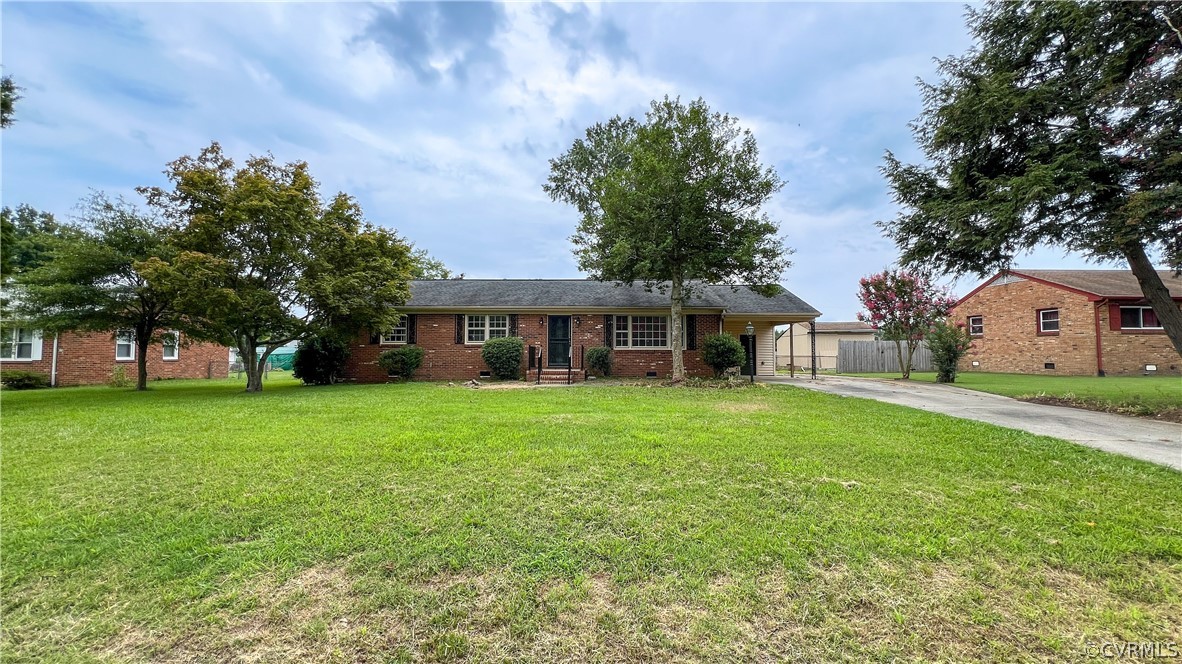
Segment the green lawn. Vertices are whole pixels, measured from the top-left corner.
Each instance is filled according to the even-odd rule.
[[[246,395],[229,382],[160,382],[148,394],[102,387],[2,393],[1,539],[2,659],[8,661],[224,661],[237,654],[245,661],[626,660],[1003,661],[1083,659],[1087,641],[1182,641],[1182,473],[1064,442],[904,408],[785,387],[722,390],[621,387],[479,390],[423,384],[306,388],[274,378],[260,395]]]
[[[955,386],[1018,398],[1047,396],[1079,401],[1083,405],[1109,406],[1113,409],[1124,409],[1149,414],[1170,409],[1182,409],[1182,379],[1177,376],[1057,376],[972,372],[957,373]],[[936,374],[932,372],[912,372],[911,380],[935,382]],[[858,376],[889,379],[900,378],[901,374],[880,374],[844,374]]]

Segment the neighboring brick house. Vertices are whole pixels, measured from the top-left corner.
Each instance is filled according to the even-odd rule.
[[[107,383],[117,367],[123,367],[128,378],[134,381],[137,375],[135,340],[130,333],[84,333],[66,332],[56,335],[44,335],[38,330],[16,327],[5,327],[0,333],[0,368],[25,370],[45,374],[54,386],[72,386]],[[228,355],[225,347],[208,343],[186,343],[178,334],[173,342],[153,344],[148,351],[147,367],[149,380],[187,378],[225,378],[228,374]]]
[[[376,364],[379,353],[402,344],[417,344],[425,350],[423,364],[414,377],[429,380],[464,380],[489,374],[481,355],[481,345],[488,338],[511,336],[522,337],[527,348],[521,372],[530,380],[582,380],[585,376],[583,357],[588,348],[606,346],[613,347],[613,375],[628,377],[667,377],[672,371],[668,295],[633,286],[589,280],[424,280],[411,282],[411,299],[399,312],[406,314],[398,328],[381,333],[363,333],[355,340],[345,376],[363,382],[386,381],[389,376]],[[754,351],[755,375],[772,376],[775,371],[775,326],[814,320],[820,313],[788,291],[766,298],[745,287],[706,285],[685,305],[685,363],[688,375],[712,375],[700,356],[704,337],[726,330]],[[755,329],[751,339],[744,331],[749,322]]]
[[[952,317],[968,326],[974,345],[962,362],[961,371],[974,371],[1077,375],[1182,374],[1182,358],[1177,354],[1142,294],[1134,274],[1126,270],[1011,270],[995,275],[957,302]],[[1176,303],[1182,304],[1182,280],[1169,271],[1158,271]]]

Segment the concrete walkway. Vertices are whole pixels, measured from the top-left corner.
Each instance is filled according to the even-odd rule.
[[[1027,403],[1006,397],[944,385],[918,382],[825,376],[816,379],[782,377],[760,379],[770,384],[785,384],[845,396],[866,398],[988,423],[1070,441],[1110,452],[1140,459],[1182,470],[1182,425],[1073,408]]]

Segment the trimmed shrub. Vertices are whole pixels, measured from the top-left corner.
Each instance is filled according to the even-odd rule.
[[[746,353],[739,339],[727,333],[706,336],[702,348],[702,356],[705,363],[712,368],[716,377],[720,377],[726,369],[737,366],[742,366],[746,359]]]
[[[385,351],[378,356],[378,365],[385,370],[389,376],[395,376],[409,380],[421,365],[423,360],[424,354],[422,347],[414,345],[407,345]]]
[[[344,373],[347,360],[350,354],[348,346],[345,342],[335,337],[317,336],[301,342],[292,359],[292,375],[308,385],[329,385],[338,382]]]
[[[522,339],[517,337],[502,337],[488,340],[484,343],[481,353],[485,363],[494,377],[500,379],[517,379],[520,374],[520,369],[524,352],[524,343]]]
[[[612,358],[611,349],[607,347],[592,347],[585,350],[585,361],[588,368],[602,376],[609,376],[611,372]]]
[[[5,370],[0,372],[0,382],[5,388],[15,390],[42,389],[50,386],[50,382],[48,376],[37,372],[22,370]]]
[[[932,357],[932,361],[937,371],[937,383],[954,383],[956,376],[959,362],[972,345],[972,338],[962,322],[952,325],[942,321],[937,321],[928,333],[925,338]]]

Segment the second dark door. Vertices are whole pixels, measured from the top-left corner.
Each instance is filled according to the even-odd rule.
[[[548,341],[547,366],[565,368],[570,366],[571,332],[571,316],[552,316],[548,316]]]

